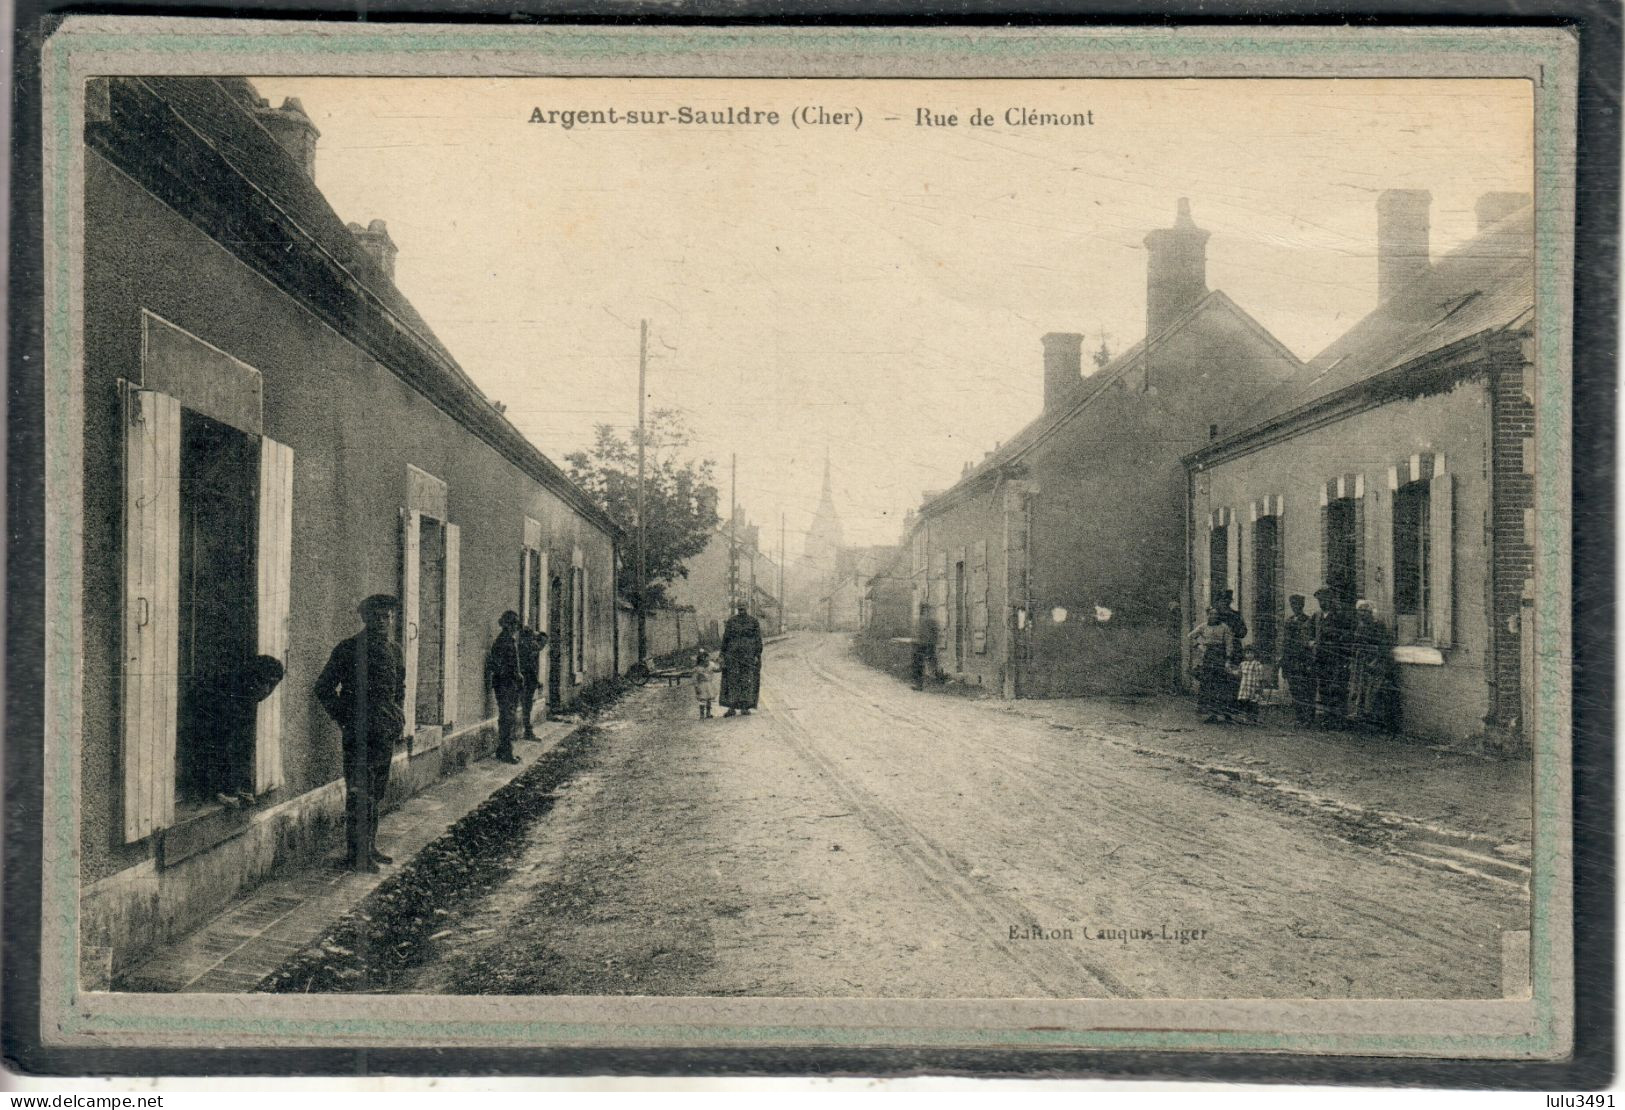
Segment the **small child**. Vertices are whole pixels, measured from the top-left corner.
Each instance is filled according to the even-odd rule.
[[[1253,647],[1249,646],[1243,649],[1242,658],[1239,671],[1240,680],[1237,694],[1237,706],[1244,714],[1248,723],[1257,724],[1259,711],[1260,700],[1264,687],[1264,667]]]
[[[697,655],[693,674],[695,693],[699,708],[699,719],[708,719],[712,717],[712,703],[714,696],[711,667],[708,653],[702,649]]]

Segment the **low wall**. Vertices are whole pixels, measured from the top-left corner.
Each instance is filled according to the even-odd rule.
[[[860,632],[852,638],[854,654],[864,663],[904,681],[912,682],[912,645],[897,642],[889,636],[868,632]]]
[[[1023,696],[1040,698],[1094,695],[1138,695],[1166,692],[1177,687],[1179,671],[1178,641],[1167,625],[1072,620],[1062,623],[1039,622],[1029,630],[1031,653],[1022,671],[1021,690]]]

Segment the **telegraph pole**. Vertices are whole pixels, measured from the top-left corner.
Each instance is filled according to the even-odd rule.
[[[638,391],[637,508],[636,562],[637,657],[640,664],[645,661],[647,648],[645,603],[646,597],[646,508],[645,485],[645,418],[648,320],[640,320],[639,387]]]
[[[738,584],[737,509],[737,453],[732,453],[730,459],[730,502],[729,535],[729,606],[737,607],[739,598]]]
[[[783,634],[785,630],[786,612],[785,581],[786,545],[785,534],[785,514],[781,510],[781,526],[780,563],[778,581],[779,621],[778,633]]]

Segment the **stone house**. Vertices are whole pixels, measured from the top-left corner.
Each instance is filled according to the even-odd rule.
[[[614,588],[620,529],[487,400],[394,285],[397,250],[383,222],[346,226],[314,185],[318,133],[295,100],[273,109],[242,79],[143,77],[92,82],[84,138],[84,348],[80,382],[83,450],[77,743],[84,950],[104,977],[192,926],[271,873],[309,862],[332,844],[343,813],[340,734],[313,698],[313,685],[335,643],[359,630],[358,601],[380,591],[402,598],[401,637],[407,668],[406,733],[396,753],[390,805],[492,749],[495,708],[484,682],[484,655],[506,608],[551,633],[544,701],[563,706],[618,668]],[[206,711],[210,689],[256,654],[279,658],[286,678],[237,736],[217,735]]]
[[[1430,194],[1419,190],[1389,190],[1379,196],[1379,303],[1373,311],[1309,363],[1310,377],[1276,393],[1214,442],[1188,455],[1187,626],[1219,589],[1233,589],[1262,657],[1273,658],[1278,627],[1293,593],[1309,597],[1326,586],[1348,606],[1364,598],[1394,637],[1404,731],[1447,742],[1487,739],[1497,746],[1519,747],[1532,702],[1533,447],[1533,211],[1525,194],[1491,193],[1477,203],[1478,234],[1435,262],[1429,251]]]
[[[1044,409],[1040,416],[920,508],[912,539],[916,601],[930,601],[942,630],[941,665],[950,676],[1015,697],[1144,692],[1165,687],[1176,678],[1185,548],[1183,456],[1207,441],[1216,426],[1304,372],[1300,361],[1225,293],[1206,287],[1206,231],[1196,226],[1183,199],[1174,226],[1147,234],[1147,338],[1085,375],[1079,334],[1057,333],[1043,336]]]

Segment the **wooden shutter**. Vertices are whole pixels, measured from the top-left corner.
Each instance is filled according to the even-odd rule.
[[[1447,647],[1453,644],[1453,475],[1445,472],[1430,479],[1429,609],[1433,643],[1439,647]]]
[[[177,711],[181,408],[174,397],[130,387],[125,392],[125,513],[122,708],[122,764],[125,842],[134,842],[172,823],[174,812]]]
[[[972,648],[974,653],[985,654],[987,646],[988,618],[988,587],[987,540],[977,540],[971,548],[970,589],[971,600],[970,613]]]
[[[445,547],[444,570],[445,574],[442,670],[443,702],[442,719],[447,726],[454,724],[459,717],[458,694],[458,675],[460,651],[460,527],[447,522],[444,527]]]
[[[581,667],[582,679],[584,682],[589,672],[589,650],[591,646],[591,609],[588,567],[583,563],[580,573],[581,609]]]
[[[528,624],[532,605],[536,600],[532,595],[530,552],[542,552],[542,527],[539,521],[527,516],[523,520],[523,537],[521,553],[521,576],[520,613],[522,621]],[[545,628],[546,614],[542,612],[534,627]],[[545,577],[540,581],[541,593],[546,597]],[[545,608],[545,603],[537,608]]]
[[[286,669],[288,661],[291,570],[293,466],[293,449],[270,439],[261,437],[258,517],[257,620],[257,652],[278,659]],[[283,732],[285,693],[288,683],[287,676],[257,708],[254,774],[254,791],[259,794],[283,785],[284,779],[280,744]]]
[[[530,612],[531,572],[530,551],[522,546],[520,562],[520,590],[518,611],[522,622],[526,621]]]
[[[558,649],[553,640],[554,632],[550,623],[551,615],[552,591],[548,552],[543,550],[539,553],[540,569],[538,581],[540,592],[539,619],[539,629],[548,635],[549,641],[539,662],[539,686],[538,695],[543,706],[549,705],[550,692],[548,688],[551,678],[550,653]]]
[[[409,738],[415,733],[419,636],[418,631],[419,605],[421,512],[408,509],[402,517],[403,537],[403,562],[401,607],[401,632],[405,674],[404,731]]]
[[[570,664],[574,683],[579,684],[583,681],[585,670],[585,578],[582,552],[578,547],[572,550],[571,584],[570,597],[571,657]]]

